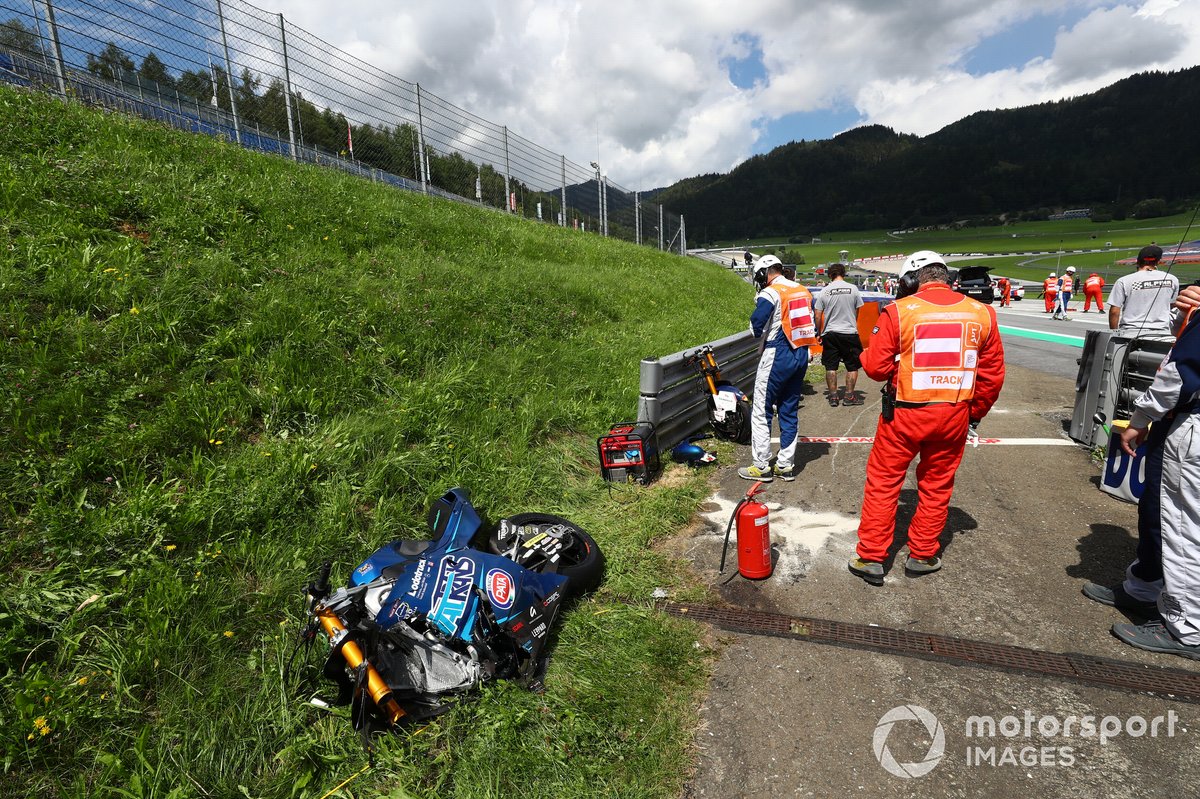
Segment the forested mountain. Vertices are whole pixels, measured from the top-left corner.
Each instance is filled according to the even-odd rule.
[[[1200,66],[1177,72],[1140,73],[1090,95],[1016,109],[978,112],[925,137],[899,134],[881,125],[857,128],[829,140],[791,143],[743,163],[727,175],[706,175],[685,179],[667,189],[657,199],[686,216],[689,229],[712,239],[811,235],[825,230],[915,226],[972,218],[1048,214],[1050,209],[1090,207],[1121,218],[1146,199],[1162,199],[1169,205],[1200,195]]]

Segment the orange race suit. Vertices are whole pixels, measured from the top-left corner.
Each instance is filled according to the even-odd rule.
[[[924,284],[917,293],[887,306],[881,314],[869,344],[862,356],[862,367],[872,379],[896,386],[896,405],[892,421],[880,417],[873,446],[869,454],[858,536],[857,554],[865,561],[884,562],[893,541],[898,499],[909,465],[917,455],[918,503],[907,532],[911,557],[925,560],[938,554],[939,538],[945,525],[955,474],[963,455],[969,423],[981,421],[996,401],[1005,377],[1004,353],[994,309],[956,293],[943,283]]]
[[[1058,283],[1057,278],[1047,277],[1043,283],[1043,291],[1045,299],[1045,312],[1051,312],[1054,310],[1054,304],[1058,291]]]
[[[1089,311],[1093,300],[1095,301],[1100,312],[1104,311],[1102,296],[1102,291],[1105,284],[1104,278],[1097,273],[1092,272],[1083,282],[1083,291],[1085,299],[1083,310],[1085,312]]]

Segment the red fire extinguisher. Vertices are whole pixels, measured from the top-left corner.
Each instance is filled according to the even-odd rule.
[[[749,579],[762,579],[770,576],[773,570],[770,545],[769,522],[769,512],[767,506],[753,498],[765,490],[762,482],[755,482],[736,506],[727,527],[719,572],[723,574],[731,529],[736,521],[737,528],[738,573]]]

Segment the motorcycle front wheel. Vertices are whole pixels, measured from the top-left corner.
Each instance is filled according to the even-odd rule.
[[[720,422],[713,420],[712,425],[718,437],[739,444],[749,444],[751,439],[751,423],[752,405],[748,399],[740,399],[735,410],[726,412],[724,420]]]
[[[486,544],[490,552],[510,558],[526,568],[540,572],[554,571],[569,578],[565,592],[571,596],[581,595],[595,589],[602,580],[605,562],[604,555],[592,537],[571,521],[551,514],[524,513],[512,516],[506,520],[510,526],[517,528],[519,543],[511,539],[505,542],[499,541],[498,528],[489,533]],[[557,568],[555,569],[541,543],[550,540],[561,541],[561,548],[557,549]]]

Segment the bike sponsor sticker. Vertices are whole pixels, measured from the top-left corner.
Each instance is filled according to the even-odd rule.
[[[506,571],[497,568],[489,571],[486,577],[486,588],[490,599],[494,607],[499,610],[508,610],[513,606],[515,595],[515,587],[513,579]]]
[[[455,633],[459,622],[466,613],[468,606],[475,575],[475,562],[468,558],[456,558],[446,555],[439,566],[433,594],[434,599],[430,619],[441,629],[448,634]]]
[[[418,562],[410,582],[409,589],[409,594],[415,597],[423,598],[423,592],[426,585],[428,574],[432,565],[432,561],[423,559]]]

